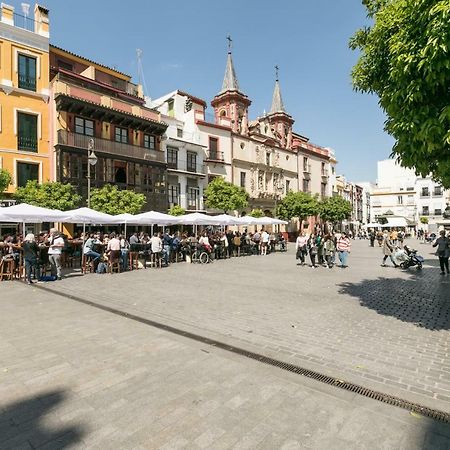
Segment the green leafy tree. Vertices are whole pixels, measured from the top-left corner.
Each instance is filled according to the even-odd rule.
[[[174,216],[180,216],[185,214],[185,209],[178,205],[174,205],[169,209],[168,214]]]
[[[428,218],[426,217],[420,217],[420,222],[423,224],[428,224],[429,222]]]
[[[290,191],[283,199],[278,206],[278,216],[285,220],[289,220],[293,218],[299,218],[302,224],[304,220],[311,216],[316,216],[319,212],[319,203],[316,196],[312,196],[310,193],[300,192],[294,192]]]
[[[140,193],[136,193],[130,190],[119,190],[117,186],[109,184],[107,184],[100,188],[92,189],[90,199],[91,208],[98,211],[114,215],[127,213],[132,214],[136,214],[140,212],[146,201],[145,195]]]
[[[226,213],[229,211],[244,209],[248,204],[249,194],[242,188],[225,181],[222,177],[215,177],[208,185],[204,192],[206,199],[206,205],[211,208],[219,209]]]
[[[53,209],[58,209],[63,211],[73,209],[78,207],[81,201],[81,196],[77,194],[75,188],[70,184],[65,184],[58,182],[47,182],[40,184],[35,180],[29,180],[25,187],[19,187],[14,194],[14,198],[20,203],[25,203],[37,206]]]
[[[352,210],[352,206],[350,202],[339,196],[331,197],[322,200],[319,204],[319,212],[321,219],[325,222],[329,222],[334,224],[350,217]]]
[[[378,95],[380,105],[387,115],[385,129],[396,141],[391,156],[397,157],[403,166],[413,168],[424,177],[430,173],[446,187],[450,188],[450,62],[449,54],[450,44],[450,2],[446,0],[363,0],[369,16],[373,21],[372,26],[358,30],[350,41],[350,48],[360,50],[360,57],[352,72],[353,84],[356,90]]]
[[[11,183],[12,179],[10,173],[4,169],[0,169],[0,198],[5,190],[6,190]]]
[[[264,212],[260,209],[253,209],[248,215],[255,218],[260,218],[265,216]]]

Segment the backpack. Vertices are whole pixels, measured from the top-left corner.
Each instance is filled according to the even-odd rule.
[[[107,269],[107,267],[106,263],[102,262],[100,262],[97,267],[97,274],[102,274],[106,273]]]

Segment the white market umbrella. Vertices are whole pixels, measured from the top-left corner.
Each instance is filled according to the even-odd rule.
[[[238,225],[239,223],[238,218],[237,217],[226,214],[221,214],[213,217],[218,221],[220,221],[220,225],[226,226],[229,225]]]
[[[237,223],[235,224],[240,225],[256,225],[258,224],[255,217],[250,216],[244,216],[236,218]]]
[[[86,224],[97,224],[101,225],[106,224],[115,224],[114,216],[104,213],[96,211],[87,207],[83,207],[65,212],[69,216],[64,222],[71,223],[83,223],[83,246],[86,239]]]
[[[125,238],[126,240],[127,232],[127,224],[137,224],[135,217],[137,216],[127,213],[117,215],[113,216],[114,221],[118,224],[122,224],[122,222],[125,226],[124,230]]]
[[[279,225],[287,225],[288,223],[288,221],[283,220],[275,218],[272,218],[272,224]]]
[[[178,223],[185,225],[222,225],[220,219],[217,219],[217,216],[209,216],[205,214],[197,213],[192,213],[182,216],[178,216]]]
[[[75,210],[66,211],[65,213],[68,217],[64,221],[68,223],[98,224],[115,224],[114,216],[104,213],[96,211],[92,209],[85,207],[74,209]]]
[[[63,222],[68,218],[68,213],[57,210],[30,205],[25,203],[21,203],[13,206],[2,208],[1,211],[2,217],[4,217],[5,221],[12,222],[32,223],[53,222]]]
[[[164,225],[162,226],[169,225],[178,224],[178,217],[162,213],[155,211],[151,211],[143,213],[134,216],[133,223],[143,225]]]

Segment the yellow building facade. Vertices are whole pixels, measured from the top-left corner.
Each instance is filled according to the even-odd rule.
[[[6,169],[12,175],[12,183],[6,192],[6,198],[11,197],[17,187],[24,186],[28,180],[36,180],[40,183],[51,180],[50,126],[49,89],[49,31],[48,10],[36,4],[32,17],[17,14],[11,6],[2,3],[0,25],[0,168]]]

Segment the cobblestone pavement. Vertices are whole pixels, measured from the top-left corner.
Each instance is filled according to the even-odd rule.
[[[391,394],[435,408],[450,412],[449,312],[450,298],[450,280],[448,276],[441,276],[430,246],[412,242],[426,259],[425,269],[404,271],[390,267],[380,267],[382,257],[380,247],[370,248],[367,241],[354,241],[348,269],[309,268],[296,265],[293,246],[287,252],[264,256],[241,257],[205,265],[179,263],[165,269],[140,270],[117,275],[91,275],[66,279],[61,282],[49,283],[45,286],[58,292],[71,294],[238,346]]]
[[[450,430],[448,426],[366,398],[303,378],[191,340],[18,283],[0,283],[0,449],[161,449],[165,450],[180,449],[284,449],[371,449],[444,449],[450,447]],[[127,278],[122,289],[125,294],[127,283],[130,300],[140,291],[129,287],[144,274],[143,270]],[[165,276],[165,271],[145,272],[146,278]],[[77,282],[83,285],[97,278],[87,277]],[[264,265],[272,261],[268,258],[254,263]],[[67,280],[59,284],[59,290],[72,282]],[[120,277],[113,276],[109,279],[115,283]],[[99,284],[109,277],[98,277]],[[196,270],[211,270],[197,266]]]

